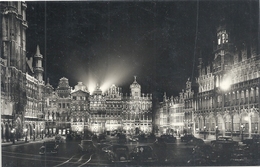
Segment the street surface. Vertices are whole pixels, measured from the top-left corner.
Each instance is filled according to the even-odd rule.
[[[42,145],[42,142],[40,141],[32,143],[26,143],[17,145],[13,145],[2,147],[2,167],[21,167],[25,166],[46,167],[59,167],[57,166],[65,167],[69,167],[94,166],[115,166],[138,165],[156,166],[161,165],[185,165],[187,161],[191,158],[192,146],[187,146],[179,140],[175,143],[167,144],[167,149],[162,151],[167,151],[168,158],[167,156],[168,162],[160,162],[140,164],[132,164],[131,162],[119,163],[110,163],[106,157],[106,153],[102,151],[102,148],[115,144],[117,142],[116,138],[112,139],[111,138],[100,144],[97,152],[93,154],[89,153],[83,153],[78,150],[78,145],[81,141],[71,141],[64,143],[59,143],[59,151],[57,155],[39,155],[39,149]],[[152,143],[126,142],[128,143],[123,145],[127,145],[130,151],[137,145],[152,145]]]
[[[184,142],[181,142],[179,138],[175,143],[167,143],[165,148],[160,150],[155,153],[159,155],[166,152],[167,157],[167,161],[163,162],[162,161],[141,163],[139,162],[136,163],[132,162],[115,162],[113,163],[108,160],[107,152],[104,152],[104,148],[106,148],[112,145],[118,144],[118,139],[116,138],[107,137],[107,139],[103,142],[98,144],[96,143],[98,150],[94,153],[84,153],[80,151],[78,145],[80,142],[80,140],[76,141],[74,140],[59,144],[59,149],[58,154],[50,155],[39,155],[39,149],[42,145],[42,141],[32,142],[6,146],[2,146],[2,166],[5,167],[64,167],[74,167],[97,166],[190,166],[192,165],[199,166],[194,164],[187,164],[188,160],[192,159],[194,155],[192,153],[194,146],[188,145]],[[149,145],[153,146],[153,142],[140,143],[138,142],[128,142],[123,145],[128,146],[130,152],[134,147],[138,145]],[[218,164],[210,164],[209,165],[215,166]],[[231,164],[225,164],[229,166]]]

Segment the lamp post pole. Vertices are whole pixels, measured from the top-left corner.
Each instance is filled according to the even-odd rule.
[[[216,137],[216,141],[218,138],[218,126],[216,126],[216,135],[215,133]]]
[[[14,135],[15,130],[13,128],[11,131],[12,137],[12,141],[14,145],[15,143],[15,133]]]
[[[28,134],[27,133],[28,129],[26,127],[25,131],[26,139],[25,137],[25,142],[27,142],[27,136]]]
[[[206,138],[206,126],[204,126],[204,141]]]
[[[243,137],[244,125],[242,123],[241,128],[241,140],[243,143]]]
[[[43,140],[43,129],[41,129],[41,136]]]
[[[221,108],[222,113],[224,113],[224,109],[225,105],[224,102],[225,104],[225,95],[224,93],[228,91],[230,88],[232,81],[231,83],[231,78],[228,76],[225,77],[226,76],[222,76],[224,77],[222,81],[220,84],[221,93],[222,97],[221,102],[222,103]],[[225,129],[223,129],[223,137],[225,134]],[[232,128],[233,126],[233,120],[232,122]],[[233,129],[232,130],[233,132]],[[232,135],[232,132],[231,133]]]
[[[33,141],[35,141],[35,129],[33,129]]]

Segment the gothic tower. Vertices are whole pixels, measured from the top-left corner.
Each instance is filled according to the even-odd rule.
[[[23,2],[7,1],[9,2],[2,2],[1,4],[2,24],[1,29],[2,27],[1,34],[2,32],[1,45],[1,58],[5,60],[6,60],[7,64],[8,67],[12,66],[15,67],[23,72],[26,72],[26,30],[28,27],[26,19],[26,10],[27,6],[25,2],[21,1]]]
[[[141,95],[141,86],[137,83],[136,78],[136,76],[134,76],[134,81],[130,86],[131,91],[131,95],[134,97],[140,97]]]
[[[35,77],[38,81],[42,82],[43,80],[43,70],[44,72],[42,65],[42,61],[43,57],[41,53],[40,52],[39,45],[37,45],[36,54],[34,55],[35,63],[34,69]]]

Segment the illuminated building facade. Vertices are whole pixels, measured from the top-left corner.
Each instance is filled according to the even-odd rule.
[[[96,87],[96,89],[93,93],[89,98],[90,105],[90,117],[89,126],[89,130],[94,133],[103,133],[105,132],[106,116],[106,99],[99,86],[98,84]]]
[[[186,83],[186,87],[184,97],[184,104],[183,108],[184,116],[183,123],[184,121],[184,131],[189,134],[193,133],[194,125],[193,127],[193,122],[194,100],[194,94],[195,94],[193,90],[192,91],[191,82],[189,78],[188,81]]]
[[[183,109],[184,105],[183,96],[182,92],[179,97],[174,98],[174,100],[170,102],[169,115],[169,123],[170,127],[168,131],[168,133],[172,133],[173,132],[177,134],[182,133],[184,133],[184,114]]]
[[[45,129],[44,112],[44,91],[45,87],[43,79],[43,73],[44,71],[42,66],[42,62],[43,56],[40,52],[39,46],[37,44],[36,53],[33,58],[30,58],[27,62],[27,64],[29,68],[27,71],[26,76],[26,98],[27,102],[24,117],[24,132],[27,139],[34,139],[41,136],[42,134],[42,129]],[[32,60],[34,57],[34,65]]]
[[[41,129],[42,133],[42,135],[48,135],[52,134],[52,132],[56,131],[56,121],[59,121],[60,117],[60,113],[57,112],[58,105],[58,101],[57,99],[59,98],[57,92],[53,90],[55,89],[49,84],[49,78],[48,80],[45,89],[45,93],[44,97],[45,101],[44,110],[45,124],[45,128]]]
[[[193,118],[194,126],[193,130],[195,135],[201,135],[205,138],[211,135],[215,136],[219,135],[236,137],[240,138],[243,133],[245,137],[251,137],[255,134],[259,134],[260,123],[259,110],[259,94],[260,72],[260,57],[257,53],[256,45],[256,41],[252,39],[250,45],[244,45],[241,47],[235,47],[232,43],[231,34],[228,27],[223,23],[217,30],[217,41],[218,41],[214,50],[214,59],[210,64],[204,65],[200,57],[198,68],[199,74],[197,81],[199,88],[194,100],[194,116]]]
[[[71,131],[74,132],[78,133],[85,132],[88,128],[90,116],[89,111],[89,93],[86,86],[81,82],[77,82],[79,83],[76,85],[74,90],[72,90],[71,95],[72,102],[71,103],[71,112],[70,116],[71,126]]]
[[[1,39],[0,37],[1,43],[0,47],[1,53],[1,130],[2,142],[19,140],[23,138],[33,139],[40,134],[40,129],[44,128],[43,111],[43,96],[44,82],[42,78],[43,74],[42,61],[42,55],[41,55],[38,46],[34,59],[35,65],[32,63],[33,59],[26,59],[26,30],[28,27],[26,19],[26,11],[27,5],[24,1],[16,2],[12,1],[10,2],[1,2]]]
[[[106,117],[105,128],[107,133],[109,133],[115,130],[122,130],[122,110],[123,96],[121,88],[113,84],[106,92],[105,94],[106,100]]]
[[[169,110],[170,110],[169,103],[170,105],[169,100],[167,97],[165,92],[164,94],[163,99],[163,100],[164,101],[159,103],[159,107],[157,109],[157,113],[159,113],[159,118],[158,116],[159,122],[158,120],[159,125],[158,126],[160,135],[161,134],[166,134],[168,133],[168,129],[170,129]]]
[[[186,88],[179,93],[179,96],[168,98],[164,92],[163,101],[158,104],[160,105],[156,107],[156,113],[158,113],[158,117],[156,118],[160,120],[155,120],[156,123],[157,121],[157,125],[159,128],[159,134],[174,134],[176,135],[186,133],[191,133],[191,129],[192,125],[192,110],[193,112],[192,106],[194,93],[191,89],[191,82],[188,78],[188,81],[186,83]]]
[[[63,135],[70,133],[71,127],[70,121],[71,117],[71,105],[72,101],[71,96],[71,87],[69,86],[69,82],[67,78],[64,77],[60,79],[58,86],[56,90],[58,96],[57,103],[57,108],[58,118],[56,116],[56,128],[58,129],[53,128],[51,132],[50,129],[51,131],[50,127],[48,130],[50,131],[47,133],[53,133],[55,134],[56,132]],[[52,114],[55,119],[55,115],[57,115],[55,112],[52,112],[47,114]]]
[[[123,98],[122,107],[122,125],[124,130],[128,133],[151,133],[152,131],[152,94],[147,94],[141,93],[141,87],[137,82],[135,77],[134,81],[130,86],[130,88],[131,92],[129,97],[127,96]]]

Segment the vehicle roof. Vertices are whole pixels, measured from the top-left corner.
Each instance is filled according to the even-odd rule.
[[[56,142],[54,141],[46,141],[42,144],[56,144]]]
[[[81,140],[81,142],[92,142],[92,140]]]
[[[232,139],[232,137],[228,136],[221,136],[219,137],[217,138],[220,139],[222,138],[225,139]]]
[[[234,141],[222,140],[221,140],[217,140],[216,139],[215,144],[234,144],[238,142]]]
[[[140,146],[136,146],[136,148],[144,147],[148,147],[153,148],[151,146],[147,145],[138,145]]]
[[[129,148],[125,145],[113,145],[110,147],[124,147]]]
[[[57,142],[53,139],[54,140],[45,140],[44,143],[53,143]]]

